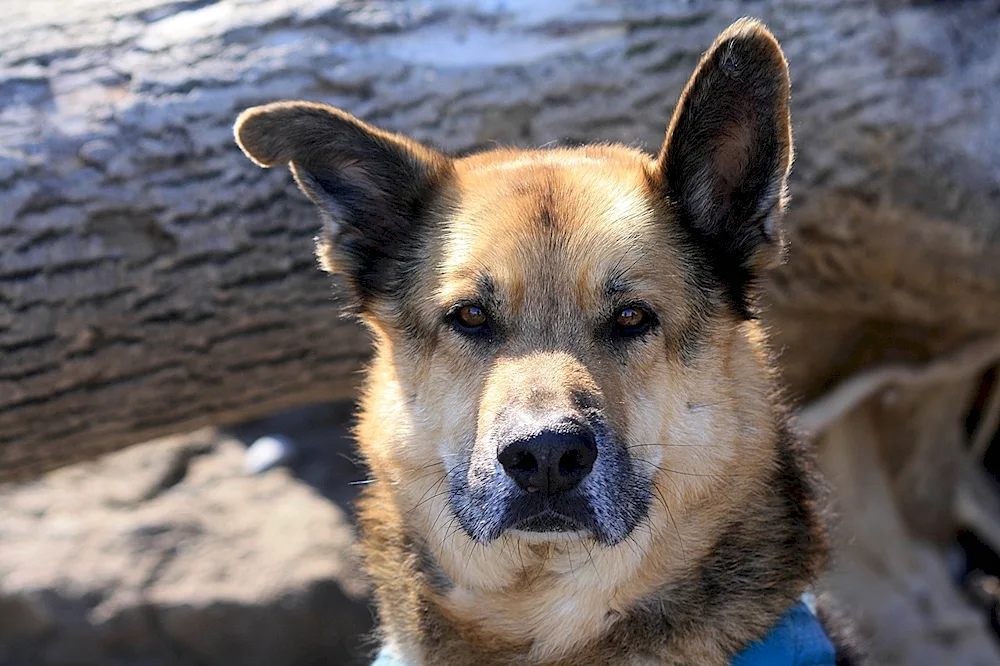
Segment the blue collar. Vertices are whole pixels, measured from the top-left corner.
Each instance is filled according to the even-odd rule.
[[[776,626],[761,640],[749,645],[733,659],[732,666],[836,666],[835,650],[814,612],[812,596],[808,594],[785,614]],[[372,666],[406,666],[393,654],[383,647]]]
[[[749,645],[733,659],[732,666],[836,666],[836,651],[815,613],[815,602],[812,594],[806,593],[802,600],[790,609],[770,632],[762,639]]]

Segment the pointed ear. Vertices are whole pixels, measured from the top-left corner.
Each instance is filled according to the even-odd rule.
[[[741,316],[750,317],[749,291],[760,272],[781,262],[784,235],[781,224],[786,198],[786,181],[792,158],[792,141],[789,117],[790,83],[787,64],[777,41],[763,25],[754,20],[742,19],[723,32],[704,56],[686,87],[672,119],[657,165],[664,191],[680,221],[706,250],[726,288],[727,295]]]
[[[449,158],[408,138],[371,127],[347,113],[327,105],[305,102],[281,102],[247,109],[236,120],[234,131],[238,145],[251,160],[264,168],[288,163],[300,188],[317,206],[325,227],[317,252],[325,269],[345,275],[361,304],[374,297],[391,296],[404,280],[409,253],[419,244],[415,235],[438,185],[451,169]]]

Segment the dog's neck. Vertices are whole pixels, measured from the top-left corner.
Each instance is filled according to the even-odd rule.
[[[601,636],[628,611],[633,601],[654,592],[656,563],[642,556],[651,537],[648,532],[637,536],[636,542],[622,549],[607,549],[583,541],[536,544],[518,539],[508,539],[500,545],[504,557],[510,558],[517,568],[511,583],[498,589],[487,590],[456,585],[439,597],[438,603],[446,614],[467,626],[476,626],[520,644],[530,645],[530,661],[543,662],[557,655],[569,653]]]
[[[575,664],[620,663],[625,646],[636,664],[724,664],[749,641],[761,637],[797,599],[823,566],[827,549],[815,503],[816,489],[808,458],[798,443],[779,427],[773,475],[741,501],[746,510],[720,518],[720,537],[709,543],[684,530],[683,525],[705,525],[704,520],[682,520],[678,532],[636,534],[634,539],[672,539],[671,548],[688,549],[674,564],[657,548],[658,562],[645,557],[642,541],[619,546],[636,557],[617,558],[616,566],[630,568],[607,576],[609,550],[580,542],[533,544],[509,540],[509,556],[522,563],[518,579],[490,590],[458,585],[429,547],[413,534],[388,485],[376,483],[361,502],[364,554],[373,581],[384,635],[412,664]]]

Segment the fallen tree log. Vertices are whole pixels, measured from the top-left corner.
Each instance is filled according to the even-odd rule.
[[[913,535],[905,516],[900,515],[897,491],[880,458],[885,435],[879,401],[869,400],[830,428],[818,440],[821,461],[836,490],[842,522],[834,565],[825,582],[840,602],[850,609],[872,649],[872,663],[888,666],[935,666],[941,664],[1000,664],[1000,649],[983,613],[974,611],[958,590],[941,551],[932,544]],[[934,408],[934,401],[912,392],[904,400]]]
[[[1000,488],[995,481],[996,468],[982,469],[982,453],[998,440],[995,405],[1000,399],[1000,388],[993,379],[1000,356],[1000,337],[979,339],[923,364],[883,365],[853,375],[796,412],[797,431],[812,441],[834,492],[831,498],[837,511],[833,565],[821,585],[852,611],[872,649],[874,663],[919,666],[946,663],[1000,664],[1000,651],[986,614],[995,613],[997,572],[990,562],[1000,551]],[[955,535],[967,529],[991,551],[990,558],[958,547]],[[968,598],[977,596],[978,612],[972,608]]]
[[[316,218],[281,170],[261,171],[241,157],[231,140],[232,118],[248,105],[289,97],[326,101],[449,150],[463,151],[500,143],[613,140],[657,146],[679,90],[705,46],[732,19],[751,12],[769,24],[782,41],[792,68],[797,159],[789,217],[790,261],[769,284],[767,320],[773,326],[787,380],[797,396],[816,397],[833,378],[880,361],[922,360],[1000,324],[1000,85],[1000,56],[994,42],[1000,23],[996,0],[956,5],[769,2],[618,3],[370,2],[141,0],[58,3],[53,0],[7,7],[0,81],[0,481],[20,478],[170,432],[248,418],[288,405],[351,395],[368,347],[357,326],[340,318],[327,279],[314,269],[311,244]]]

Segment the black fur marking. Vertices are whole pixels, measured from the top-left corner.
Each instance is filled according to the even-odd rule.
[[[345,272],[357,291],[356,295],[363,307],[370,306],[374,299],[401,301],[416,282],[412,278],[418,267],[426,258],[426,237],[432,216],[431,211],[435,193],[431,188],[412,198],[404,207],[400,203],[392,218],[385,219],[382,209],[356,200],[360,194],[348,184],[331,179],[321,181],[326,192],[338,201],[345,211],[342,230],[332,239],[335,250],[347,259]]]
[[[634,286],[627,280],[623,278],[620,270],[611,275],[605,280],[604,287],[604,294],[610,300],[617,300],[626,295],[634,291]]]
[[[715,238],[701,232],[685,216],[680,215],[679,220],[695,242],[704,248],[703,254],[707,257],[712,257],[707,265],[713,266],[722,289],[722,294],[725,302],[742,320],[751,320],[757,318],[753,300],[757,279],[755,273],[743,263],[747,254],[744,246],[735,246],[726,239]]]
[[[290,164],[300,189],[318,206],[324,225],[322,252],[327,263],[345,276],[345,282],[361,309],[368,309],[374,300],[401,296],[414,281],[413,274],[426,253],[423,244],[441,184],[452,167],[447,157],[404,137],[374,128],[336,108],[305,102],[283,102],[244,111],[236,123],[236,135],[241,146],[250,157],[263,166]]]
[[[546,182],[543,191],[539,193],[538,200],[538,213],[537,218],[540,225],[543,229],[550,230],[556,228],[556,217],[554,213],[555,207],[553,187],[551,183]]]
[[[539,222],[543,228],[550,229],[555,226],[554,217],[550,205],[544,204],[540,207],[539,218]]]
[[[660,157],[664,194],[675,219],[701,253],[723,287],[723,297],[736,314],[745,320],[753,318],[752,296],[762,264],[760,253],[780,255],[781,233],[777,226],[782,209],[786,174],[791,152],[787,113],[788,96],[787,69],[776,42],[745,26],[717,44],[704,59],[682,98]]]
[[[476,280],[477,288],[484,301],[492,301],[496,296],[497,290],[496,283],[492,276],[484,273],[479,275]]]
[[[415,566],[422,573],[429,586],[438,594],[444,595],[450,592],[454,587],[454,583],[441,568],[425,542],[421,539],[411,536],[410,538],[416,557]]]

